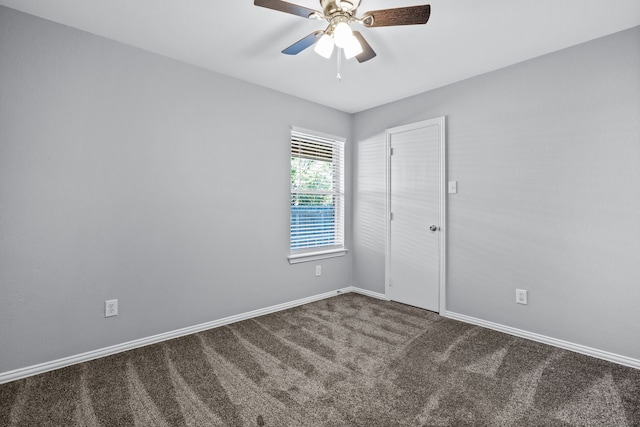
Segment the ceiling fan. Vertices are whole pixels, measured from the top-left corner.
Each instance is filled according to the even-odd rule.
[[[358,23],[368,27],[426,24],[430,15],[430,5],[425,5],[370,11],[358,18],[356,12],[362,0],[320,0],[321,12],[280,0],[254,0],[254,5],[287,13],[311,19],[321,20],[326,19],[330,25],[324,30],[315,31],[283,50],[282,54],[295,55],[315,44],[315,52],[327,59],[331,57],[335,46],[343,50],[347,60],[354,57],[361,63],[375,58],[376,54],[359,31],[352,31],[349,24]]]

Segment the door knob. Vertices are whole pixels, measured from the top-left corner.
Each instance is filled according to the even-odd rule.
[[[435,225],[431,225],[429,228],[430,231],[434,232],[438,230],[438,227]]]

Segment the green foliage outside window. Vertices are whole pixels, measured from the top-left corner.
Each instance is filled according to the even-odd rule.
[[[332,162],[298,157],[291,157],[291,187],[292,191],[327,192],[334,192],[334,171]],[[333,204],[333,195],[327,194],[292,194],[291,205],[329,205]]]

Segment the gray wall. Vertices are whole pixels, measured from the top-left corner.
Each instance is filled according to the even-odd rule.
[[[448,310],[640,359],[640,286],[640,57],[640,27],[352,116],[1,7],[0,9],[0,373],[340,288],[352,284],[384,293],[384,129],[442,115],[448,116],[449,176],[459,181],[459,193],[449,198],[449,256]],[[347,146],[347,163],[354,164],[354,238],[347,234],[349,256],[323,261],[323,277],[314,278],[314,263],[288,265],[288,134],[290,124],[358,139],[356,147]],[[104,299],[119,298],[120,316],[103,319]],[[530,305],[520,306],[513,303],[516,286],[530,290]]]
[[[385,177],[384,129],[443,115],[447,116],[448,178],[459,181],[458,194],[448,196],[448,271],[447,310],[634,358],[640,359],[640,152],[640,27],[635,28],[355,115],[356,165],[354,188],[354,286],[384,293],[384,207]],[[529,290],[529,306],[515,305],[515,287]]]
[[[0,373],[313,295],[351,285],[351,256],[323,261],[323,276],[315,278],[315,263],[288,265],[289,127],[293,125],[348,137],[353,123],[350,115],[181,63],[2,7],[0,11]],[[104,319],[104,299],[119,298],[120,316]],[[346,161],[351,162],[349,144]]]

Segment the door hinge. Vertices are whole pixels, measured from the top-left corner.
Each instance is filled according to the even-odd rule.
[[[389,155],[392,156],[393,156],[394,152],[394,151],[393,147],[390,147],[390,150]]]

